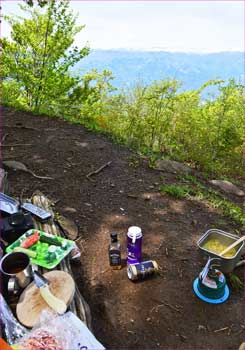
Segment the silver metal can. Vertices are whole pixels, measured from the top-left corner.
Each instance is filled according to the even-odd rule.
[[[129,279],[133,281],[142,280],[143,280],[157,273],[158,271],[158,265],[156,261],[151,260],[143,262],[134,264],[129,264],[127,268],[127,274]]]

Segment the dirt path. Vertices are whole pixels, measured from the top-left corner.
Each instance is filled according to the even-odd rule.
[[[37,188],[56,202],[57,211],[75,221],[79,228],[82,254],[80,266],[75,266],[77,279],[81,291],[89,303],[92,311],[94,332],[96,336],[108,349],[217,349],[237,349],[243,339],[243,292],[232,290],[231,298],[224,304],[213,306],[202,302],[193,294],[192,284],[205,262],[197,249],[196,241],[207,229],[216,227],[234,234],[237,227],[204,202],[177,200],[159,193],[159,185],[176,183],[176,176],[169,174],[163,174],[148,168],[146,160],[138,161],[137,156],[126,148],[112,143],[106,137],[94,134],[77,125],[73,125],[61,120],[5,109],[4,114],[2,138],[4,136],[3,156],[5,160],[10,159],[22,162],[38,175],[53,177],[56,180],[39,180],[25,172],[9,170],[8,177],[12,196],[29,197]],[[107,250],[110,232],[117,231],[120,235],[125,258],[125,241],[127,229],[131,225],[141,226],[143,233],[143,246],[144,258],[157,260],[161,268],[160,276],[137,284],[128,281],[125,267],[119,271],[111,271],[108,267],[108,255]],[[90,177],[95,181],[89,181],[85,176],[109,161],[113,162],[101,172]],[[12,144],[29,144],[29,146],[6,146]],[[242,267],[235,272],[242,278]]]

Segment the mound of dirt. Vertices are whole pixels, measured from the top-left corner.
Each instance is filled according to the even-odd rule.
[[[236,233],[236,226],[204,201],[182,200],[160,193],[159,186],[163,184],[172,184],[178,181],[175,174],[160,172],[149,168],[147,162],[125,147],[113,143],[104,136],[92,133],[78,125],[73,125],[65,121],[44,116],[36,116],[6,108],[4,114],[2,137],[4,141],[2,151],[3,159],[21,162],[36,175],[50,177],[54,180],[35,178],[30,172],[8,169],[9,195],[22,198],[30,197],[35,190],[39,190],[55,202],[55,210],[74,221],[79,229],[79,244],[81,251],[81,265],[74,266],[76,281],[82,293],[91,307],[95,335],[107,349],[238,349],[243,339],[243,291],[232,290],[231,295],[226,303],[218,305],[210,305],[203,302],[194,295],[191,285],[206,262],[198,250],[196,243],[197,239],[210,228],[219,228],[231,233]],[[111,271],[108,264],[108,252],[109,236],[112,231],[118,231],[122,245],[123,257],[125,258],[127,228],[132,225],[141,226],[143,233],[143,259],[152,259],[157,261],[160,267],[160,275],[136,284],[128,280],[125,266],[120,271]],[[242,279],[243,269],[238,267],[236,274]],[[101,171],[88,175],[102,167]]]

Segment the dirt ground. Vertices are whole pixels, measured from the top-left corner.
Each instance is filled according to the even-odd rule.
[[[210,305],[198,299],[194,294],[192,288],[193,281],[198,275],[206,261],[198,250],[196,242],[201,235],[211,228],[219,228],[232,233],[236,233],[237,227],[229,219],[222,217],[218,210],[211,208],[205,201],[179,200],[159,193],[160,184],[173,184],[179,181],[174,174],[163,173],[149,168],[147,160],[138,159],[136,154],[123,146],[114,144],[105,136],[92,133],[78,125],[73,125],[61,120],[44,116],[35,116],[5,108],[3,112],[2,133],[4,140],[2,151],[3,159],[23,162],[27,167],[38,175],[51,176],[55,180],[40,180],[25,172],[8,170],[8,178],[10,189],[9,195],[28,199],[37,188],[56,203],[55,208],[58,212],[74,221],[79,227],[81,255],[81,264],[74,265],[76,280],[82,293],[89,304],[92,312],[94,334],[107,349],[212,349],[216,350],[237,349],[243,340],[243,291],[232,289],[230,297],[226,303],[218,305]],[[112,231],[118,232],[122,246],[123,257],[125,258],[127,228],[132,225],[141,226],[143,233],[143,259],[152,259],[157,261],[160,267],[160,275],[137,284],[132,282],[127,277],[126,266],[119,271],[111,271],[108,264],[108,252],[109,236]],[[91,177],[91,182],[85,176],[111,160],[111,165]],[[235,273],[243,280],[243,268],[237,268]]]

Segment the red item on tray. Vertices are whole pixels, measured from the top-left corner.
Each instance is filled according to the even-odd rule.
[[[35,243],[39,241],[40,238],[38,232],[35,232],[35,233],[28,237],[21,243],[21,247],[26,249],[30,247],[35,244]]]

